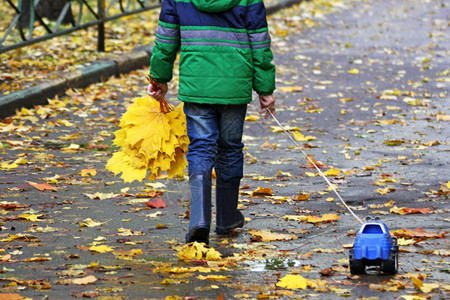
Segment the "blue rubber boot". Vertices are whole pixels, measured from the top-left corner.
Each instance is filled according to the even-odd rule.
[[[211,175],[207,175],[203,173],[191,175],[189,180],[191,192],[190,207],[190,215],[189,230],[186,236],[186,243],[195,242],[193,241],[209,244],[209,237],[211,218]]]
[[[244,223],[244,217],[242,213],[237,209],[238,204],[239,192],[239,185],[217,184],[216,187],[216,233],[223,235],[231,233],[235,228],[243,227]]]

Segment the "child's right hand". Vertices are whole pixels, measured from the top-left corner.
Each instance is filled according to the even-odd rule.
[[[150,83],[147,87],[147,94],[152,97],[159,101],[163,100],[168,90],[168,86],[167,83],[156,83],[156,85]]]

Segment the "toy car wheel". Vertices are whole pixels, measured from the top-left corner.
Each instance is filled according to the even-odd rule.
[[[355,259],[353,249],[351,249],[350,252],[349,261],[350,269],[350,273],[353,275],[360,275],[365,273],[365,266],[362,260]]]
[[[362,261],[360,260],[350,260],[350,273],[353,275],[360,275],[365,273],[365,267]]]
[[[398,269],[398,252],[394,252],[396,253],[392,253],[390,258],[388,260],[384,260],[382,263],[382,270],[384,273],[393,275],[397,273]]]

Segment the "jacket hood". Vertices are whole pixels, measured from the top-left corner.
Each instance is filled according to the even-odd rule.
[[[233,7],[238,3],[241,1],[239,0],[192,0],[192,2],[196,8],[202,11],[207,12],[220,12],[225,11]]]

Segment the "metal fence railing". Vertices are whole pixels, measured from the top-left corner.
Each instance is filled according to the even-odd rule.
[[[0,54],[14,49],[18,49],[33,44],[94,26],[98,27],[97,47],[98,51],[105,51],[105,23],[112,20],[154,9],[160,6],[161,0],[61,0],[57,1],[51,0],[1,0],[7,2],[0,6]],[[52,21],[45,17],[45,9],[47,9],[57,2],[62,3],[57,12],[57,16]],[[44,6],[47,1],[47,7]]]

